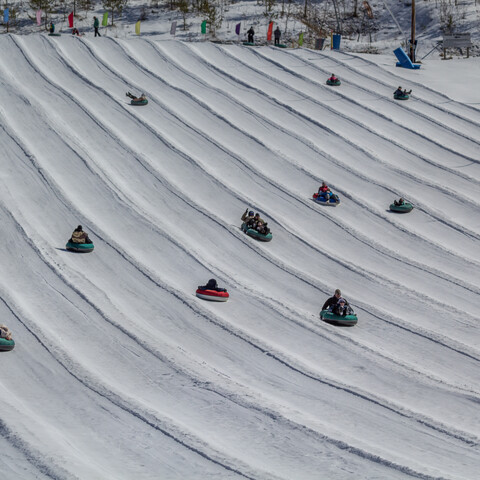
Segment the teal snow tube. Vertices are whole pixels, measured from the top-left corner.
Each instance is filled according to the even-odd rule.
[[[398,213],[407,213],[411,211],[414,208],[412,204],[407,202],[406,202],[402,205],[395,205],[393,202],[389,207],[391,211]]]
[[[334,81],[333,81],[329,79],[327,79],[326,84],[330,86],[339,86],[341,85],[341,81],[338,79]]]
[[[2,338],[0,338],[0,351],[9,351],[13,349],[15,345],[15,341],[12,339],[13,340],[9,340]]]
[[[244,232],[251,237],[264,242],[268,242],[272,240],[273,237],[271,232],[265,235],[260,233],[253,229],[247,227],[245,223],[243,223],[241,227],[242,231]]]
[[[83,253],[87,253],[93,251],[94,247],[93,243],[81,244],[68,241],[66,245],[66,249],[70,251]]]
[[[409,99],[409,95],[407,94],[402,95],[394,94],[394,99],[399,100],[407,100]]]
[[[328,310],[322,310],[320,313],[320,318],[324,321],[332,324],[339,325],[348,326],[352,326],[356,324],[358,320],[357,316],[354,313],[344,316],[337,315]]]
[[[132,99],[131,101],[131,105],[141,106],[143,105],[147,105],[148,103],[148,99],[140,100],[134,100]]]

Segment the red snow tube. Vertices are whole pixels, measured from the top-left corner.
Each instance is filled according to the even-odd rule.
[[[203,290],[204,289],[197,289],[196,292],[196,296],[203,299],[212,301],[221,302],[225,302],[227,301],[229,297],[229,293],[225,291],[219,291],[207,289]]]

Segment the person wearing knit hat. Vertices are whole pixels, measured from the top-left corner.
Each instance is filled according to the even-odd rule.
[[[327,299],[322,308],[322,310],[327,310],[331,307],[335,306],[338,302],[341,297],[342,297],[340,289],[336,289],[334,295],[328,299]],[[345,305],[348,305],[348,302],[343,298],[344,302],[345,300]]]

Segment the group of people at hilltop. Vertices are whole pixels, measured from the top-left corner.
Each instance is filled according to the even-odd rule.
[[[278,25],[274,31],[274,45],[278,45],[280,44],[281,32],[279,28],[279,26]],[[253,44],[254,42],[254,38],[255,32],[253,28],[253,26],[251,26],[249,30],[247,32],[247,40],[248,42]]]
[[[94,21],[93,24],[94,32],[94,36],[101,36],[99,32],[99,25],[100,27],[99,19],[95,16],[93,17]],[[53,21],[51,21],[48,26],[48,30],[50,34],[54,34],[55,32],[55,25]],[[73,27],[72,30],[72,35],[81,36],[84,34],[81,34],[77,27]]]

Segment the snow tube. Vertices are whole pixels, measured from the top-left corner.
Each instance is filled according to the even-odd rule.
[[[68,241],[66,245],[66,249],[70,251],[77,252],[81,252],[86,253],[90,252],[94,250],[94,246],[93,243],[85,244],[73,243],[75,242]]]
[[[255,44],[251,42],[243,42],[243,45],[248,46],[254,46]]]
[[[199,298],[206,300],[220,302],[225,302],[227,301],[229,297],[229,293],[225,291],[221,291],[206,289],[200,289],[200,288],[196,290],[196,296]]]
[[[394,94],[394,99],[399,100],[407,100],[409,99],[409,95],[407,94],[398,95],[400,94]]]
[[[328,206],[333,206],[333,207],[337,206],[340,202],[338,195],[332,193],[328,200],[326,198],[324,195],[318,195],[318,193],[313,193],[313,198],[317,203]]]
[[[356,324],[358,320],[357,316],[354,313],[344,316],[337,315],[328,310],[322,310],[320,313],[320,318],[324,321],[331,324],[347,326],[352,326]]]
[[[0,338],[0,351],[9,351],[13,349],[15,345],[15,341],[12,339],[13,340],[8,340],[4,338]]]
[[[280,48],[288,48],[287,45],[283,44],[277,44],[279,45],[274,45],[275,47]]]
[[[130,105],[138,105],[136,106],[147,105],[148,103],[148,99],[142,100],[134,100],[132,99],[130,103],[132,104]]]
[[[395,205],[393,202],[389,207],[391,211],[398,213],[406,213],[410,212],[413,208],[413,205],[410,203],[406,202],[402,205]]]
[[[242,231],[246,232],[245,233],[253,238],[257,239],[261,241],[267,242],[271,241],[273,237],[271,232],[267,234],[262,234],[255,230],[247,227],[245,223],[243,223],[241,227]]]
[[[341,82],[338,78],[334,81],[327,79],[326,84],[330,86],[337,86],[341,85]]]
[[[61,36],[61,34],[57,33],[49,33],[48,36]]]

